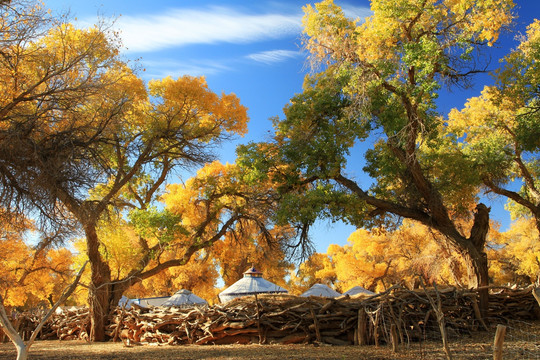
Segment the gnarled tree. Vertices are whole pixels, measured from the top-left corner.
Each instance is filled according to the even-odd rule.
[[[121,58],[113,34],[101,26],[78,30],[68,23],[52,17],[36,4],[13,0],[10,4],[1,3],[2,19],[0,31],[0,188],[2,205],[11,211],[31,211],[50,224],[62,220],[74,220],[84,234],[91,272],[90,290],[91,340],[105,340],[104,327],[111,304],[116,304],[124,284],[112,282],[110,267],[100,251],[101,242],[98,233],[98,223],[113,208],[121,209],[134,204],[143,209],[151,204],[173,169],[202,164],[212,158],[212,148],[235,133],[242,134],[246,131],[246,110],[235,95],[217,95],[208,88],[203,78],[183,77],[176,80],[168,78],[152,82],[146,87]]]
[[[360,227],[391,217],[412,219],[435,229],[443,235],[441,239],[463,257],[468,269],[469,287],[481,287],[488,284],[487,256],[484,249],[489,225],[489,208],[475,199],[477,187],[468,174],[473,171],[443,136],[444,121],[437,111],[436,98],[442,85],[466,85],[472,75],[482,70],[473,57],[474,53],[495,42],[502,28],[511,23],[513,2],[509,0],[483,1],[410,0],[404,1],[375,0],[370,3],[374,14],[361,22],[346,18],[342,10],[330,0],[325,0],[313,6],[306,6],[304,20],[305,45],[314,63],[322,66],[322,71],[306,79],[303,93],[294,97],[284,110],[286,118],[274,123],[276,131],[273,143],[247,145],[239,162],[264,179],[270,168],[281,166],[273,180],[280,184],[283,194],[282,209],[310,224],[319,215],[343,219]],[[348,175],[346,165],[352,150],[360,142],[371,148],[365,150],[367,181]],[[455,221],[459,218],[474,218],[471,228],[461,229]],[[482,306],[487,310],[487,292],[483,292]],[[372,187],[365,186],[373,180]]]

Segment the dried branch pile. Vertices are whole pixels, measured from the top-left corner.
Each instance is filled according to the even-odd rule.
[[[540,319],[540,302],[537,301],[533,295],[534,289],[529,288],[523,289],[511,290],[507,288],[494,288],[490,294],[489,309],[490,316],[500,319],[519,319],[528,320],[536,318]]]
[[[338,345],[351,344],[372,344],[406,342],[429,338],[440,339],[436,310],[430,301],[440,301],[448,335],[461,335],[484,329],[487,325],[480,318],[476,292],[458,290],[450,288],[439,291],[411,291],[397,286],[384,293],[375,296],[331,299],[314,297],[278,296],[263,295],[240,298],[227,303],[208,307],[192,307],[188,308],[160,307],[149,309],[134,306],[130,309],[116,308],[106,334],[114,341],[122,340],[127,343],[207,344],[254,343],[325,343]],[[540,311],[530,289],[515,291],[507,289],[490,294],[490,316],[497,318],[497,322],[512,319],[534,319]],[[42,330],[40,339],[88,339],[89,323],[87,309],[65,311],[52,317]],[[37,319],[32,318],[27,324],[37,323]]]
[[[117,337],[136,342],[153,342],[173,344],[218,344],[259,342],[264,343],[280,343],[284,344],[319,341],[337,344],[348,344],[349,329],[354,329],[357,311],[354,303],[318,298],[304,298],[292,296],[252,296],[234,300],[226,304],[205,308],[190,308],[186,309],[166,308],[118,310],[108,333],[113,339]]]
[[[116,340],[120,337],[123,341],[176,344],[282,343],[281,344],[318,342],[338,345],[353,344],[376,344],[394,341],[405,342],[428,338],[440,338],[435,312],[429,300],[437,298],[436,291],[410,291],[403,288],[395,288],[378,296],[332,299],[312,297],[308,298],[289,296],[253,296],[241,298],[228,303],[207,308],[158,308],[150,309],[134,308],[130,310],[117,309],[107,335]],[[449,334],[469,334],[487,326],[480,318],[476,292],[460,292],[451,288],[438,292]],[[534,315],[535,301],[530,290],[493,295],[490,306],[496,316],[509,319],[523,318],[530,320]]]
[[[80,308],[76,309],[64,309],[62,313],[51,317],[51,318],[45,325],[42,330],[39,338],[43,340],[48,339],[71,340],[79,339],[82,340],[88,340],[88,336],[90,325],[89,313],[88,308]]]

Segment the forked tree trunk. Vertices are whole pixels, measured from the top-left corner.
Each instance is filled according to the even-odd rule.
[[[489,305],[489,294],[487,286],[489,285],[488,264],[487,255],[485,251],[485,246],[489,229],[489,215],[490,209],[483,204],[477,204],[476,211],[470,236],[466,241],[462,242],[461,253],[466,264],[468,273],[469,288],[479,289],[479,294],[480,310],[482,318],[486,319],[488,315]]]
[[[17,356],[16,360],[27,360],[28,358],[30,347],[25,344],[24,341],[20,341],[22,342],[14,342],[17,352]]]
[[[94,223],[90,222],[85,227],[86,238],[87,242],[87,251],[91,266],[91,279],[88,298],[90,322],[90,332],[89,337],[90,341],[96,342],[107,341],[105,331],[108,324],[109,315],[112,309],[116,307],[122,295],[133,282],[125,280],[121,282],[116,282],[112,281],[110,266],[102,259],[99,249],[100,244]]]
[[[484,320],[488,317],[489,303],[489,292],[487,286],[489,285],[488,266],[487,255],[484,250],[480,251],[474,248],[474,250],[463,253],[463,258],[467,266],[468,278],[468,287],[474,289],[478,289],[479,297],[479,304],[481,315]]]
[[[110,297],[112,284],[111,281],[111,273],[110,268],[106,262],[104,262],[99,251],[99,240],[97,235],[95,223],[90,222],[84,225],[86,235],[87,245],[87,252],[91,266],[91,280],[89,288],[89,295],[90,332],[89,337],[90,341],[106,341],[105,328],[107,324],[107,318],[110,311]]]

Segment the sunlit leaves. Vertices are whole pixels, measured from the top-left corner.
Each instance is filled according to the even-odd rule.
[[[540,243],[538,240],[540,236],[534,220],[530,218],[521,218],[514,222],[508,231],[499,233],[494,236],[494,244],[490,253],[491,261],[493,265],[493,276],[502,281],[510,283],[520,283],[525,285],[538,280],[540,272]],[[519,279],[520,275],[526,279],[525,281]]]
[[[171,214],[168,210],[160,211],[154,208],[143,210],[133,210],[129,215],[130,222],[136,232],[141,236],[145,238],[154,238],[163,243],[164,244],[170,243],[181,235],[185,235],[187,232],[180,226],[181,222],[181,217]]]
[[[71,252],[65,248],[33,247],[25,243],[25,230],[17,229],[8,224],[3,224],[0,242],[0,287],[4,301],[4,305],[10,307],[14,306],[25,308],[36,306],[40,303],[49,305],[51,301],[55,302],[59,298],[63,288],[69,284],[71,279],[71,269],[73,261]],[[27,225],[26,231],[30,231],[30,224]]]
[[[264,278],[281,286],[285,286],[285,276],[292,265],[285,260],[286,254],[282,247],[277,241],[269,244],[261,235],[253,225],[246,225],[252,227],[245,232],[245,236],[238,236],[231,232],[226,235],[223,239],[215,243],[210,252],[210,256],[213,258],[216,265],[220,270],[220,274],[226,286],[230,286],[235,282],[243,277],[243,273],[250,267],[253,266],[264,274]],[[290,231],[286,228],[276,228],[271,231],[274,238],[278,239],[284,235],[279,233]]]
[[[454,134],[459,148],[467,160],[477,168],[479,176],[487,187],[494,192],[507,197],[514,203],[508,204],[514,215],[531,214],[539,219],[538,207],[540,203],[538,153],[540,146],[539,94],[538,89],[540,70],[538,63],[540,59],[540,23],[536,21],[528,27],[526,37],[521,38],[521,44],[504,58],[502,67],[494,73],[496,85],[484,88],[480,97],[470,98],[461,112],[455,109],[450,112],[447,131]],[[512,182],[521,184],[521,191],[512,191]]]
[[[126,295],[131,298],[137,298],[159,296],[169,296],[182,289],[186,289],[191,291],[198,296],[206,300],[210,303],[214,302],[217,295],[216,283],[218,276],[216,269],[212,260],[203,256],[194,256],[193,259],[184,265],[167,269],[154,276],[135,285],[126,292]]]
[[[413,288],[417,286],[420,278],[427,282],[435,281],[439,283],[456,284],[462,284],[465,280],[465,273],[463,263],[446,248],[439,244],[441,235],[418,223],[407,221],[398,229],[394,231],[377,228],[370,231],[362,229],[357,230],[351,234],[345,246],[330,245],[325,254],[316,254],[308,261],[301,265],[299,273],[304,275],[303,282],[308,283],[314,281],[331,283],[342,292],[346,291],[354,286],[361,286],[374,291],[383,291],[395,284],[399,283]]]
[[[151,95],[159,99],[160,103],[156,104],[154,115],[158,122],[156,125],[166,129],[182,128],[184,132],[183,136],[205,142],[212,140],[225,131],[242,135],[247,132],[247,109],[241,105],[238,98],[233,94],[223,94],[219,96],[209,89],[204,78],[200,77],[183,76],[175,80],[169,77],[159,80],[153,80],[148,84]]]
[[[347,19],[341,9],[330,0],[319,2],[313,7],[309,5],[304,8],[305,14],[303,21],[305,34],[307,35],[306,46],[315,60],[337,64],[344,69],[350,68],[354,69],[351,86],[347,88],[353,96],[369,95],[369,89],[384,83],[392,86],[399,92],[407,91],[416,99],[418,105],[432,106],[431,101],[436,97],[435,93],[439,86],[437,77],[446,77],[454,75],[459,56],[468,54],[475,44],[485,42],[491,45],[497,40],[501,29],[511,23],[513,18],[511,11],[514,3],[510,0],[486,1],[419,1],[413,0],[400,2],[381,0],[371,2],[372,15],[363,22]]]

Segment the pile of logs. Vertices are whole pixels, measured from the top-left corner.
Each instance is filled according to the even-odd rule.
[[[41,320],[45,315],[45,311],[41,309],[33,309],[33,310],[20,313],[15,311],[8,315],[13,326],[16,330],[21,336],[23,340],[28,340],[30,337],[32,332],[37,326]],[[7,335],[0,330],[0,342],[6,341]]]
[[[480,315],[476,293],[449,288],[441,291],[412,291],[398,287],[377,296],[332,299],[313,297],[308,298],[289,296],[252,296],[236,299],[226,304],[205,308],[155,308],[151,309],[133,308],[129,310],[117,309],[107,333],[112,339],[133,342],[180,344],[276,343],[286,344],[295,343],[325,343],[338,345],[353,344],[371,344],[405,342],[431,338],[441,339],[435,311],[430,300],[440,301],[448,333],[460,335],[487,328]],[[529,291],[509,292],[494,295],[489,307],[496,317],[511,319],[531,319],[533,309],[538,306]]]
[[[71,309],[63,309],[62,312],[51,317],[49,321],[43,327],[39,338],[43,340],[49,339],[70,340],[80,339],[81,340],[88,340],[89,326],[90,323],[89,318],[89,313],[88,308],[75,308]]]
[[[354,302],[348,302],[318,298],[304,298],[292,296],[264,296],[239,298],[223,305],[204,308],[195,307],[186,309],[172,308],[160,308],[146,309],[135,307],[129,310],[121,309],[117,310],[108,333],[113,339],[119,338],[135,342],[153,342],[173,344],[217,344],[240,343],[277,343],[286,344],[318,341],[342,345],[348,344],[350,330],[354,331],[357,313]]]
[[[535,300],[533,293],[534,289],[529,288],[512,290],[507,288],[495,288],[490,292],[489,309],[490,316],[501,320],[510,319],[519,319],[528,320],[536,318],[540,319],[540,300]]]
[[[324,343],[337,345],[358,344],[402,343],[433,338],[440,339],[440,331],[437,320],[438,305],[444,314],[445,326],[448,334],[461,335],[488,328],[480,316],[476,292],[449,288],[441,290],[413,291],[400,287],[396,287],[384,293],[372,296],[341,297],[336,299],[308,297],[262,295],[239,298],[227,303],[206,307],[177,308],[173,307],[159,307],[148,309],[132,305],[131,309],[117,308],[111,316],[107,334],[114,341],[122,340],[126,343],[196,344],[265,343]],[[538,305],[530,290],[512,291],[508,289],[490,294],[490,315],[496,317],[498,321],[522,319],[529,320],[538,316]],[[43,328],[39,339],[88,339],[89,323],[87,309],[67,310],[52,317]],[[37,318],[27,324],[37,323]]]

